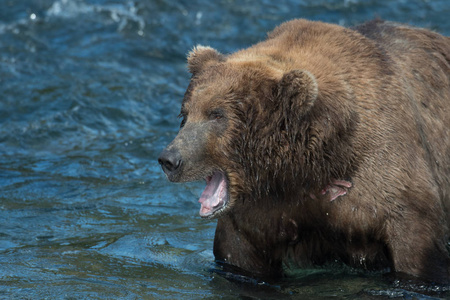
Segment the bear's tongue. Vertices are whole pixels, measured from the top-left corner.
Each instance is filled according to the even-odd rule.
[[[227,200],[227,186],[224,174],[221,172],[216,171],[213,175],[206,178],[207,185],[205,189],[202,193],[198,202],[201,204],[200,213],[199,211],[200,216],[205,217],[211,217],[214,213],[225,205]]]

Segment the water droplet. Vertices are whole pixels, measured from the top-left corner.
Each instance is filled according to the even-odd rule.
[[[196,25],[200,25],[201,24],[201,20],[203,15],[204,14],[200,11],[196,13],[196,17],[195,22]]]

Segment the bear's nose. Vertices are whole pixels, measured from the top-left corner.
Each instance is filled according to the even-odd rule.
[[[182,160],[180,153],[177,151],[172,149],[170,150],[165,149],[160,155],[158,159],[159,164],[161,165],[164,171],[167,175],[169,175],[174,172],[181,166]]]

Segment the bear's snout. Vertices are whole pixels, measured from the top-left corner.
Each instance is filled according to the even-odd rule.
[[[158,159],[158,161],[170,181],[179,170],[182,163],[182,158],[180,152],[175,149],[167,149],[163,150]]]

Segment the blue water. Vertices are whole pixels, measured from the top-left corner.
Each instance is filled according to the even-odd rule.
[[[341,299],[428,298],[425,294],[409,291],[392,283],[379,274],[367,274],[345,269],[295,271],[290,277],[269,284],[242,278],[230,278],[215,265],[212,250],[215,222],[202,220],[198,215],[199,206],[197,200],[203,184],[172,184],[167,182],[156,161],[158,154],[177,133],[179,106],[189,79],[185,64],[185,55],[196,44],[210,45],[225,53],[246,47],[264,38],[267,31],[286,20],[301,17],[349,26],[377,17],[429,28],[450,36],[450,2],[417,0],[400,1],[350,0],[341,1],[309,0],[248,1],[166,0],[139,1],[99,0],[0,0],[0,298],[27,299],[140,299],[232,299],[240,297],[247,299]],[[449,293],[435,293],[432,297],[450,297]]]

